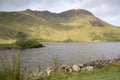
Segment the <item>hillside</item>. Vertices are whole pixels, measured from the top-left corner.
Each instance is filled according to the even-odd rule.
[[[86,10],[81,9],[75,10],[74,9],[72,10],[65,11],[61,13],[52,13],[48,11],[33,11],[28,9],[28,10],[16,12],[0,12],[0,38],[1,40],[12,39],[17,39],[20,32],[27,35],[27,38],[38,39],[41,41],[65,41],[63,42],[72,41],[90,42],[107,41],[120,41],[120,28],[118,27],[116,27],[108,23],[107,23],[96,17],[90,12]]]

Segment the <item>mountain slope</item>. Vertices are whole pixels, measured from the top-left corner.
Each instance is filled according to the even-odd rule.
[[[28,10],[17,12],[0,12],[0,38],[3,39],[8,39],[12,38],[13,39],[17,39],[17,35],[21,32],[27,35],[28,38],[32,38],[41,40],[42,41],[85,41],[89,42],[96,41],[120,41],[120,28],[109,24],[103,21],[98,18],[96,18],[93,14],[86,10],[81,9],[75,10],[70,10],[60,13],[52,13],[48,11],[33,11],[28,9]]]

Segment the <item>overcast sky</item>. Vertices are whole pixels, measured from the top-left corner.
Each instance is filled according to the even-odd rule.
[[[44,11],[42,10],[47,10],[52,12],[56,12],[56,13],[71,9],[85,9],[91,11],[96,17],[100,18],[105,21],[110,23],[111,24],[118,26],[120,26],[120,0],[0,0],[0,11],[18,11],[28,9],[37,10]]]

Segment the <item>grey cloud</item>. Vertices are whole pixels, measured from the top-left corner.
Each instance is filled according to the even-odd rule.
[[[119,7],[120,7],[119,2],[120,4],[120,0],[83,0],[82,3],[82,7],[84,7],[84,8],[89,10],[94,13],[94,15],[112,24],[116,25],[120,25],[119,21],[120,15],[119,16],[120,12]]]
[[[25,0],[20,1],[22,0],[0,0],[0,10],[3,11],[8,11],[19,10],[23,9],[28,5],[26,3],[28,2]]]

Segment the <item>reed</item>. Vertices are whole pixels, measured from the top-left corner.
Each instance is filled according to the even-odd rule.
[[[53,59],[53,63],[52,64],[54,65],[51,65],[57,68],[61,65],[62,65],[62,63],[59,59],[57,55],[55,55],[55,57]]]
[[[20,60],[21,62],[20,58],[20,54],[16,54],[14,55],[7,56],[3,55],[5,56],[0,56],[0,80],[20,80],[20,62],[21,64]]]

